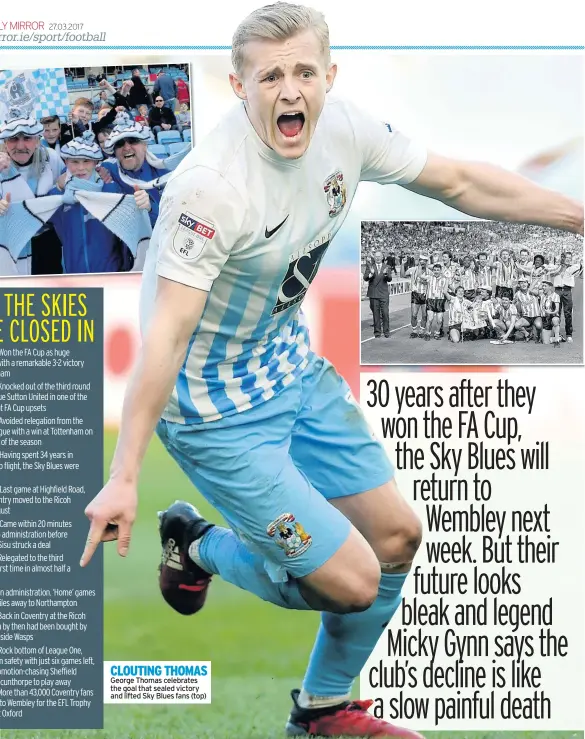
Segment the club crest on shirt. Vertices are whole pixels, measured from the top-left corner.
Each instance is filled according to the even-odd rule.
[[[343,173],[339,170],[337,170],[324,181],[324,190],[329,208],[329,216],[334,217],[339,214],[346,204],[347,194]]]
[[[312,540],[311,535],[306,532],[301,524],[295,520],[294,514],[286,513],[280,516],[267,527],[266,532],[285,553],[286,557],[293,558],[299,556],[311,546]]]
[[[201,253],[206,244],[214,238],[216,231],[213,224],[187,212],[183,212],[180,216],[174,232],[172,242],[173,250],[182,258],[188,261],[196,259]]]

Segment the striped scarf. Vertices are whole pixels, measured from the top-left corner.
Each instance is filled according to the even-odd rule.
[[[7,247],[12,259],[16,262],[21,251],[35,234],[40,231],[60,207],[78,203],[89,213],[128,246],[135,259],[134,270],[142,269],[145,254],[152,231],[147,211],[137,209],[133,195],[101,192],[102,183],[71,178],[67,183],[64,194],[39,197],[11,204],[4,216],[0,217],[0,243]]]
[[[159,159],[147,151],[146,156],[146,160],[153,168],[166,170],[165,174],[150,181],[143,181],[130,177],[120,166],[119,162],[116,159],[116,163],[120,180],[131,187],[135,186],[141,189],[163,189],[171,176],[172,173],[191,150],[190,146],[186,145],[185,149],[178,152],[164,159]]]

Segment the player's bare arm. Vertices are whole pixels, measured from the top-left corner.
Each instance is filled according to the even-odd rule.
[[[118,539],[118,553],[123,557],[127,553],[137,506],[137,486],[140,467],[152,434],[171,393],[181,365],[184,361],[189,340],[200,320],[208,293],[161,277],[158,281],[156,299],[151,322],[145,335],[141,352],[126,392],[118,441],[111,467],[109,481],[84,511],[90,521],[90,531],[80,565],[85,567],[101,542]]]
[[[459,161],[446,158],[430,153],[426,165],[416,180],[405,187],[414,192],[439,200],[469,215],[481,218],[548,226],[576,233],[583,234],[584,220],[583,204],[569,198],[559,193],[542,188],[521,176],[489,164]]]

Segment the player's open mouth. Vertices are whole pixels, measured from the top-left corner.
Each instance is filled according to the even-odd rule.
[[[277,120],[277,125],[279,130],[284,137],[291,139],[297,137],[302,132],[305,121],[305,117],[303,113],[297,112],[290,113],[286,113],[279,116]]]

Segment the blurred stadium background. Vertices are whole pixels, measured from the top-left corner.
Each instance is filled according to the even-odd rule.
[[[138,75],[148,94],[152,96],[159,72],[167,73],[178,87],[173,110],[178,111],[180,105],[184,102],[190,105],[190,87],[189,64],[167,64],[140,62],[132,64],[128,64],[85,67],[64,67],[64,71],[70,106],[80,97],[85,97],[94,103],[96,111],[91,120],[98,120],[99,96],[103,89],[99,85],[100,80],[104,79],[118,92],[125,81],[132,81],[134,70],[138,70]],[[184,144],[192,142],[192,133],[189,128],[181,132],[175,131],[163,133],[165,140],[157,143],[153,135],[148,145],[152,154],[163,158],[183,149]]]
[[[281,611],[219,581],[213,583],[208,604],[202,613],[191,619],[178,616],[165,605],[157,590],[158,545],[155,513],[181,496],[193,500],[213,521],[219,518],[187,484],[187,480],[154,440],[149,450],[142,475],[140,510],[128,559],[119,560],[112,547],[105,547],[105,659],[209,659],[213,666],[213,703],[209,706],[183,707],[106,706],[104,739],[229,739],[261,739],[280,735],[289,707],[288,691],[300,683],[317,624],[316,614]],[[524,169],[533,179],[582,198],[583,178],[583,67],[581,55],[553,54],[391,54],[387,52],[336,52],[339,71],[335,92],[348,96],[375,115],[423,141],[442,154],[490,161],[512,169]],[[361,220],[452,220],[462,217],[449,208],[398,188],[382,188],[366,184],[361,185],[350,213],[305,301],[313,332],[313,347],[328,356],[347,378],[357,396],[359,388],[360,289],[359,248]],[[105,396],[106,446],[105,471],[111,458],[125,385],[140,343],[137,320],[139,278],[128,274],[104,278],[100,276],[3,282],[3,286],[105,286]],[[235,100],[226,79],[231,67],[224,53],[192,59],[192,95],[198,141]],[[94,732],[3,732],[3,739],[54,737],[96,737]],[[430,738],[445,736],[467,739],[493,739],[500,733],[470,732],[426,735]],[[582,371],[559,370],[575,383],[575,393],[581,393]],[[508,739],[532,739],[537,733],[507,733]],[[583,737],[582,731],[554,734],[559,739]]]

